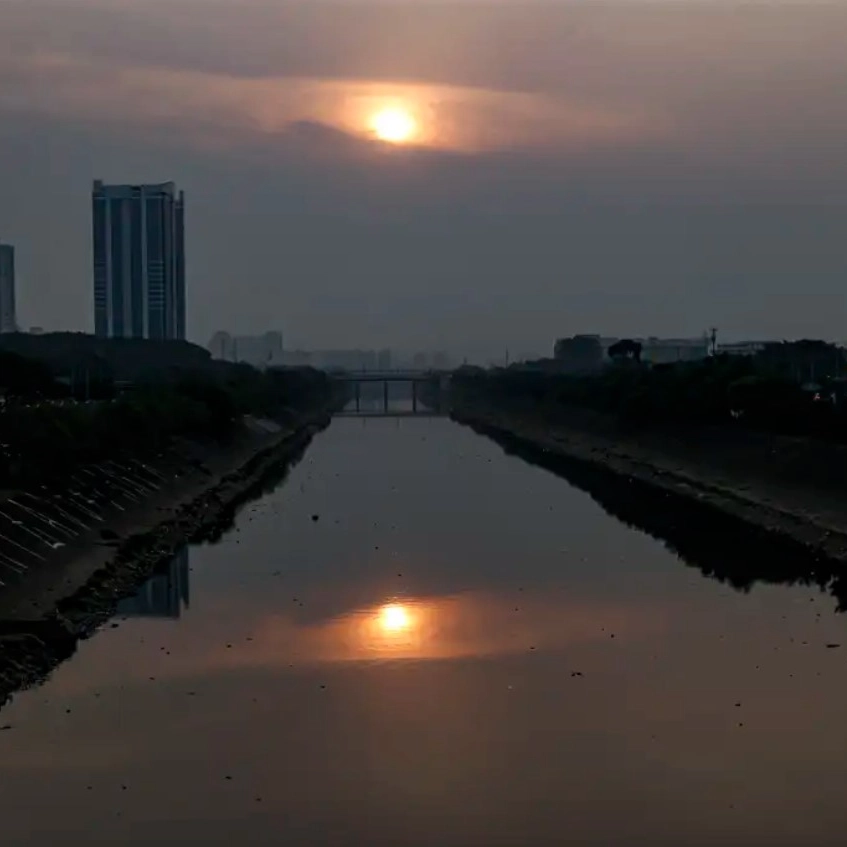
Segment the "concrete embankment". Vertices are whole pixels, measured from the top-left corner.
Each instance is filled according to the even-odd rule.
[[[302,455],[315,433],[330,423],[330,411],[323,409],[299,416],[284,426],[268,421],[248,419],[241,434],[228,447],[184,441],[166,453],[148,460],[110,463],[77,476],[60,498],[27,499],[12,491],[0,495],[0,577],[0,705],[16,690],[36,683],[76,649],[76,645],[112,615],[119,600],[128,595],[159,566],[190,541],[217,535],[241,503],[278,481]]]
[[[772,536],[786,538],[809,554],[840,563],[847,562],[847,492],[839,483],[847,477],[833,472],[847,460],[847,452],[841,446],[746,432],[728,432],[712,429],[681,432],[628,432],[618,429],[606,418],[579,409],[552,424],[527,410],[506,409],[493,402],[465,402],[453,401],[452,418],[500,441],[531,448],[540,454],[597,467],[670,496],[683,499],[749,524]]]

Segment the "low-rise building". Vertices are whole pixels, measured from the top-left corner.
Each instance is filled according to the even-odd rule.
[[[740,342],[722,343],[717,345],[716,351],[718,355],[753,356],[763,351],[769,342],[757,341],[738,341]]]
[[[664,339],[651,337],[646,339],[639,339],[642,345],[642,361],[653,364],[700,360],[709,357],[709,343],[706,338],[684,339]]]
[[[313,365],[313,355],[311,352],[302,350],[284,350],[282,356],[282,365],[288,367],[304,367]]]
[[[641,344],[641,361],[648,364],[665,364],[678,362],[695,361],[707,358],[710,353],[710,344],[706,336],[699,338],[663,338],[653,337],[632,339]]]

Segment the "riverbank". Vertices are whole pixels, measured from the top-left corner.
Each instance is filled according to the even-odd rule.
[[[710,427],[695,431],[632,432],[619,428],[608,417],[578,409],[566,410],[555,423],[539,418],[527,410],[504,409],[495,404],[454,398],[452,418],[496,437],[529,446],[547,454],[603,468],[619,476],[650,487],[669,496],[680,497],[745,522],[769,534],[789,539],[811,554],[842,563],[847,562],[847,493],[841,488],[838,471],[847,456],[843,447],[803,439],[774,437],[750,432],[729,432]]]
[[[301,456],[316,433],[329,425],[331,410],[326,407],[292,417],[285,426],[258,419],[247,419],[240,435],[225,448],[183,441],[179,448],[148,468],[161,484],[137,487],[131,501],[117,501],[90,527],[51,555],[47,554],[0,588],[0,705],[14,692],[41,681],[57,664],[73,653],[78,642],[111,617],[117,604],[189,542],[216,536],[231,520],[239,505],[269,484],[275,484]],[[127,480],[125,497],[133,496]]]

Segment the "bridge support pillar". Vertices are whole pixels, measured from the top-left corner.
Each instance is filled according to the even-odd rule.
[[[417,393],[418,385],[417,381],[412,380],[412,394],[413,412],[417,412],[417,406],[418,400]]]
[[[388,380],[383,381],[383,392],[384,410],[387,414],[388,410],[389,393],[388,389],[389,387]]]
[[[355,384],[355,396],[356,412],[360,411],[361,387],[361,383],[357,381]]]

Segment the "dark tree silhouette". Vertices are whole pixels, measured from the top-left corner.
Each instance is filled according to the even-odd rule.
[[[608,353],[610,358],[617,360],[628,359],[640,363],[642,351],[642,343],[629,339],[621,339],[609,347]]]

